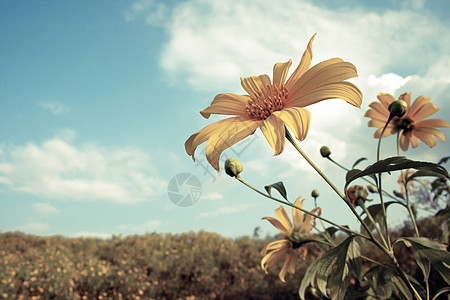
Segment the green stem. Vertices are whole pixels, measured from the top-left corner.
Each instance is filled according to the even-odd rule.
[[[329,220],[318,215],[312,213],[289,202],[278,199],[271,196],[261,191],[249,184],[245,181],[239,175],[235,177],[235,178],[242,183],[251,189],[260,194],[270,199],[280,203],[297,209],[320,220],[322,220],[349,233],[359,236],[366,239],[370,240],[370,238],[366,236],[356,232],[348,228],[344,227]]]
[[[373,225],[380,236],[384,244],[388,249],[389,247],[383,235],[380,230],[376,224],[376,223],[369,211],[365,206],[364,202],[360,199],[358,199],[358,205],[362,208]]]

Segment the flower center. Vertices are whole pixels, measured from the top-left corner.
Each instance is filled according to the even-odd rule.
[[[394,128],[394,132],[398,132],[401,130],[403,130],[403,134],[407,133],[413,130],[414,128],[414,122],[407,116],[400,118],[394,118],[393,120]]]
[[[246,106],[246,109],[248,116],[254,119],[264,120],[270,116],[274,111],[278,111],[282,109],[287,100],[288,96],[288,91],[284,84],[279,85],[275,84],[273,85],[269,85],[250,97]]]

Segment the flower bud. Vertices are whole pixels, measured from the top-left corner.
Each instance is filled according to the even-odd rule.
[[[402,117],[406,113],[408,106],[406,102],[402,100],[396,100],[390,104],[388,108],[392,116],[398,117]]]
[[[320,194],[318,190],[316,189],[314,189],[311,194],[312,197],[317,198]]]
[[[232,177],[236,177],[238,175],[243,171],[243,167],[242,165],[237,159],[233,158],[230,158],[225,161],[225,171],[228,175]]]
[[[327,158],[331,155],[331,153],[330,149],[326,146],[322,146],[320,149],[320,155],[321,153],[322,157]]]
[[[373,185],[367,185],[366,187],[369,192],[374,193],[378,193],[378,192],[377,188]]]
[[[362,186],[358,185],[353,185],[355,186],[351,186],[347,191],[347,195],[349,199],[354,207],[358,206],[358,200],[360,200],[364,203],[367,199],[368,193],[366,189]]]

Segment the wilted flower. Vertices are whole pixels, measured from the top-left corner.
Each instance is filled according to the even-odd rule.
[[[307,238],[308,234],[314,225],[315,218],[308,214],[305,214],[301,211],[295,208],[292,208],[292,215],[294,226],[292,224],[283,206],[281,206],[274,211],[277,218],[267,217],[262,218],[272,223],[284,235],[284,239],[275,241],[268,244],[261,252],[262,257],[261,266],[267,273],[267,269],[276,263],[281,259],[286,256],[285,262],[279,274],[280,279],[285,282],[286,271],[294,275],[295,269],[295,261],[298,255],[296,249],[300,248],[301,253],[300,258],[305,259],[307,254],[307,249],[301,246],[311,240]],[[295,201],[294,205],[303,208],[303,199],[300,203],[301,196]],[[321,211],[319,207],[315,207],[311,212],[312,213],[318,212],[319,216]]]
[[[394,117],[389,123],[383,136],[388,136],[397,133],[401,130],[402,132],[400,139],[400,146],[403,151],[408,151],[410,141],[413,148],[417,147],[421,140],[430,147],[435,146],[437,142],[435,136],[439,137],[443,141],[445,141],[445,135],[434,127],[446,127],[450,128],[450,124],[446,121],[442,119],[431,119],[423,120],[438,111],[438,107],[430,102],[430,97],[420,96],[411,104],[411,93],[408,92],[401,95],[398,99],[404,101],[407,105],[406,113],[401,117]],[[363,116],[373,118],[367,123],[371,127],[376,127],[379,129],[374,133],[375,138],[379,138],[383,128],[388,120],[390,113],[389,108],[390,104],[397,100],[392,95],[380,93],[377,97],[379,101],[372,102],[369,106],[371,107]]]
[[[358,200],[362,200],[364,203],[367,199],[368,193],[364,186],[356,185],[352,185],[347,191],[347,195],[349,199],[354,207],[358,206]]]
[[[194,134],[185,142],[186,153],[194,158],[194,154],[196,147],[206,141],[206,157],[210,164],[218,171],[220,155],[224,150],[250,135],[259,127],[266,139],[277,155],[283,151],[285,143],[285,123],[290,129],[296,138],[301,141],[306,138],[310,122],[310,112],[303,107],[331,98],[340,98],[355,106],[360,107],[362,99],[362,93],[355,85],[344,80],[358,76],[354,65],[339,58],[335,58],[324,61],[310,68],[312,56],[312,48],[313,36],[310,40],[298,66],[286,82],[287,74],[292,62],[276,63],[273,70],[273,77],[272,82],[267,75],[253,76],[241,79],[241,85],[248,95],[240,95],[229,93],[220,94],[215,97],[210,106],[200,112],[203,117],[209,118],[211,114],[231,115],[235,116],[211,124]]]

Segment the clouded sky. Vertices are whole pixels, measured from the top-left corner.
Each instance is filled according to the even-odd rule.
[[[230,236],[250,234],[257,225],[266,233],[276,233],[261,217],[270,216],[279,205],[257,195],[221,172],[217,174],[205,161],[203,144],[197,151],[195,164],[185,152],[184,143],[191,134],[220,118],[203,119],[198,112],[209,104],[216,94],[223,92],[243,93],[239,77],[272,73],[273,64],[291,59],[296,67],[311,35],[317,33],[313,46],[313,64],[330,58],[339,57],[357,66],[359,77],[351,80],[364,92],[362,109],[355,108],[340,100],[328,100],[308,107],[312,117],[309,135],[300,145],[339,187],[343,187],[345,174],[319,156],[319,148],[325,144],[331,148],[333,158],[348,166],[362,156],[375,161],[376,142],[363,114],[379,92],[391,93],[396,97],[411,90],[413,99],[420,95],[430,96],[433,103],[441,108],[434,117],[449,120],[450,70],[450,22],[447,17],[450,10],[448,1],[328,1],[216,1],[210,0],[148,1],[117,1],[0,1],[0,231],[18,230],[35,234],[91,235],[104,236],[152,232],[179,232],[204,229]],[[276,158],[261,133],[257,133],[223,153],[223,157],[236,157],[244,164],[244,179],[258,187],[284,180],[291,201],[301,195],[307,197],[306,208],[313,208],[310,192],[315,188],[322,192],[318,200],[324,215],[342,224],[356,225],[354,217],[290,145]],[[167,192],[184,176],[180,173],[198,178],[201,194],[200,200],[190,207],[179,207],[171,201],[170,195],[183,195],[189,192],[186,186],[171,194]],[[449,155],[450,144],[439,142],[432,150],[423,144],[407,153],[410,158],[437,162],[441,157]],[[396,155],[394,137],[383,142],[383,156]],[[400,213],[392,217],[394,223],[400,224],[405,216]],[[442,129],[448,139],[449,129]]]

